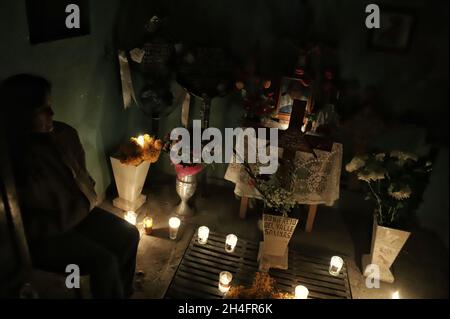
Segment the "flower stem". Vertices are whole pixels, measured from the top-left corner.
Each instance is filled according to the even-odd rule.
[[[370,182],[367,182],[372,193],[376,199],[378,206],[379,214],[378,214],[380,219],[380,223],[383,224],[382,211],[382,209],[381,200],[379,196],[374,190]]]

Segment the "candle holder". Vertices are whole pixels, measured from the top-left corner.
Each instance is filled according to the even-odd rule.
[[[222,271],[219,275],[219,283],[218,287],[221,293],[227,293],[231,287],[231,282],[233,277],[231,273],[227,271]]]
[[[339,276],[339,275],[344,263],[342,258],[338,256],[333,256],[331,259],[330,263],[329,272],[332,276]]]
[[[235,252],[234,251],[237,244],[238,239],[236,235],[232,234],[228,234],[230,235],[227,235],[225,245],[225,251],[229,253]]]
[[[198,242],[201,244],[206,244],[209,236],[209,228],[205,226],[200,226],[198,230]]]
[[[181,220],[180,219],[176,217],[173,217],[169,219],[169,235],[170,239],[175,240],[177,237],[178,232],[181,222]]]
[[[136,225],[137,215],[134,211],[126,211],[124,215],[124,219],[128,222],[133,225]]]
[[[146,235],[150,235],[152,231],[153,223],[153,218],[149,217],[145,217],[143,221],[143,225]]]
[[[295,299],[307,299],[309,294],[309,291],[305,286],[299,285],[295,287]]]

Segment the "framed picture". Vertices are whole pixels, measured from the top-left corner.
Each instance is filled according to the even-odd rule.
[[[89,8],[89,0],[26,0],[26,4],[29,32],[29,39],[31,44],[36,44],[45,42],[86,35],[90,33]],[[77,19],[77,26],[67,26],[67,19],[71,20],[74,14],[76,14]],[[75,12],[74,6],[76,6],[76,13]]]
[[[305,83],[301,80],[297,78],[289,77],[283,77],[280,82],[279,93],[277,101],[277,110],[276,114],[274,118],[277,121],[278,125],[277,127],[281,129],[287,129],[289,125],[293,106],[295,100],[305,101],[307,105],[311,102],[312,94],[312,83],[305,87]]]
[[[416,22],[416,15],[413,10],[385,7],[380,7],[380,29],[371,29],[369,40],[369,47],[374,50],[405,52],[409,49]]]

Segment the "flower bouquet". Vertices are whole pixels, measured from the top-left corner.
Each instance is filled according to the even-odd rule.
[[[387,153],[369,154],[355,157],[346,166],[346,170],[357,175],[358,179],[366,183],[368,189],[366,199],[372,199],[376,205],[373,223],[371,253],[367,255],[363,255],[362,262],[365,276],[369,276],[373,271],[370,265],[375,265],[379,267],[380,280],[389,283],[394,282],[394,276],[390,268],[409,237],[411,233],[403,230],[415,207],[420,203],[422,194],[428,178],[428,174],[431,170],[431,162],[414,154],[398,151]]]
[[[147,134],[136,137],[132,137],[125,143],[120,146],[117,156],[121,163],[127,165],[139,166],[142,162],[147,161],[151,164],[157,162],[159,158],[163,146],[163,142],[159,139],[157,139]]]
[[[148,172],[150,165],[158,161],[163,145],[162,141],[147,134],[137,137],[133,137],[119,147],[117,154],[110,157],[115,180],[119,196],[113,200],[114,206],[122,209],[135,211],[145,202],[146,196],[141,194]]]
[[[367,200],[372,199],[376,205],[375,214],[379,225],[398,228],[405,224],[409,215],[414,207],[420,202],[420,196],[425,186],[431,167],[431,162],[424,158],[419,158],[417,155],[400,151],[393,151],[389,153],[368,154],[361,156],[356,156],[345,167],[347,172],[354,173],[360,181],[366,182],[367,188]]]

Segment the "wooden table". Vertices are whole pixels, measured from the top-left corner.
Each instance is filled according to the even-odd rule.
[[[218,289],[218,279],[220,271],[230,271],[233,276],[232,284],[250,286],[258,269],[257,259],[259,243],[239,238],[237,246],[233,253],[228,253],[224,251],[225,234],[214,232],[210,232],[208,243],[204,245],[197,243],[197,234],[194,234],[165,295],[165,298],[184,299],[196,298],[205,299],[219,299],[225,297]],[[272,269],[268,272],[276,281],[278,289],[282,292],[293,293],[296,286],[300,284],[304,285],[309,289],[309,299],[352,299],[346,266],[344,265],[339,276],[331,276],[328,272],[331,255],[315,253],[306,255],[289,249],[289,266],[288,270]]]

